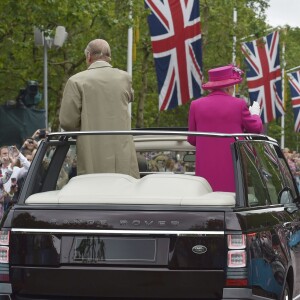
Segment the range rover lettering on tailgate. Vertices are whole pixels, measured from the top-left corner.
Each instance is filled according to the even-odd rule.
[[[182,131],[134,130],[130,131],[96,132],[62,132],[49,134],[40,145],[32,163],[17,202],[2,219],[0,235],[0,299],[28,300],[95,299],[274,299],[284,300],[300,299],[300,227],[299,194],[287,163],[276,140],[264,135],[199,133]],[[76,170],[77,157],[76,148],[77,137],[87,134],[99,139],[99,135],[133,135],[140,169],[140,180],[125,174],[101,173],[77,175]],[[203,136],[207,139],[230,139],[235,175],[235,192],[214,191],[206,178],[195,176],[195,148],[186,141],[189,134]]]

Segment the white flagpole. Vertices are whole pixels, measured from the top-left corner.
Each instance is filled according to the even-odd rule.
[[[128,39],[127,58],[127,71],[132,77],[132,57],[133,39],[133,29],[131,25],[130,26],[128,29]],[[132,0],[130,0],[129,3],[130,10],[129,13],[129,17],[130,23],[132,20]],[[131,112],[131,102],[128,107],[128,111],[131,118],[132,113]]]
[[[299,66],[292,68],[286,71],[286,73],[289,73],[300,68],[300,64]]]
[[[232,61],[233,65],[236,65],[236,38],[235,31],[236,33],[237,16],[237,11],[235,7],[233,9],[233,23],[234,29],[233,42],[232,57]],[[233,96],[235,96],[235,92],[236,88],[234,85],[234,91]]]

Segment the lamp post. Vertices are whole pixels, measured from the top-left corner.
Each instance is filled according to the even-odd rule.
[[[127,71],[132,77],[132,53],[133,35],[133,29],[131,24],[129,28],[128,27],[128,31],[127,50]],[[130,7],[129,16],[129,20],[131,23],[132,19],[132,0],[130,0],[129,3]],[[132,113],[132,106],[131,101],[128,106],[128,112],[131,119]]]
[[[51,40],[46,38],[44,35],[44,45],[43,50],[44,48],[43,56],[44,62],[43,66],[44,82],[43,90],[44,98],[45,116],[45,127],[47,130],[48,126],[48,47],[52,47],[50,46],[52,45],[48,46],[48,40],[50,45],[51,41]]]
[[[49,30],[40,30],[39,28],[35,27],[34,28],[34,35],[35,45],[38,46],[43,46],[43,66],[44,86],[43,90],[44,96],[45,121],[45,128],[48,128],[48,72],[48,48],[50,49],[53,45],[57,47],[62,47],[62,46],[66,39],[68,34],[65,30],[65,27],[61,26],[57,26],[56,29],[54,38],[50,37],[50,35],[45,35],[45,32],[49,33]]]

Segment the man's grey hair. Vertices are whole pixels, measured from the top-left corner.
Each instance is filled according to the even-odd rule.
[[[110,62],[111,58],[111,51],[108,42],[102,39],[97,39],[90,41],[85,50],[85,55],[87,58],[88,52],[92,58],[93,61],[99,60],[103,60],[107,62]]]

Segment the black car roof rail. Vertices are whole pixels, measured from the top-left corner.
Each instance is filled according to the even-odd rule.
[[[71,138],[76,140],[77,136],[88,135],[127,135],[129,134],[134,136],[143,135],[159,135],[180,136],[187,136],[191,135],[196,136],[217,137],[228,138],[233,138],[236,140],[242,139],[253,140],[264,140],[278,143],[276,140],[266,135],[259,134],[245,133],[233,133],[231,134],[227,133],[205,132],[180,131],[162,130],[144,130],[138,129],[140,130],[125,130],[127,131],[120,130],[114,131],[110,130],[102,131],[71,131],[55,132],[47,134],[47,140],[60,139],[67,140]]]

